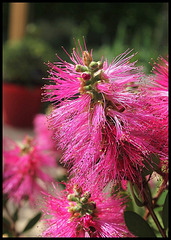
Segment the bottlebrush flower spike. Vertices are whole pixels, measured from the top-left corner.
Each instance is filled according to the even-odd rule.
[[[44,86],[44,101],[49,101],[53,103],[53,108],[52,112],[48,117],[49,126],[54,130],[54,137],[59,145],[65,151],[62,161],[70,166],[70,171],[81,178],[89,173],[94,172],[93,177],[101,179],[102,184],[105,181],[127,179],[133,181],[140,178],[140,170],[144,165],[144,156],[153,150],[144,137],[144,133],[151,122],[149,121],[154,117],[148,112],[146,112],[144,102],[138,93],[128,90],[130,83],[137,87],[142,78],[143,74],[140,67],[135,66],[136,61],[131,63],[132,58],[135,54],[130,55],[131,51],[127,50],[114,59],[110,65],[106,59],[102,64],[102,59],[97,62],[93,60],[92,51],[89,54],[84,40],[84,46],[85,50],[83,50],[79,41],[80,53],[76,43],[76,47],[71,55],[67,53],[72,63],[65,62],[58,57],[60,61],[54,64],[48,62],[49,70],[49,79],[53,84]]]
[[[149,90],[151,90],[151,92],[150,92],[155,99],[152,101],[156,101],[156,105],[158,103],[157,111],[159,111],[161,108],[162,116],[164,113],[165,117],[168,117],[168,89],[169,81],[168,83],[169,78],[168,71],[169,64],[167,60],[162,57],[159,57],[158,59],[158,63],[154,61],[154,64],[152,64],[153,68],[152,70],[153,74],[153,75],[150,76],[150,83]]]
[[[8,195],[12,200],[20,204],[21,200],[28,197],[30,203],[33,204],[39,195],[41,190],[45,190],[46,185],[45,182],[48,183],[54,181],[47,171],[46,173],[47,168],[56,166],[56,162],[54,156],[47,152],[44,152],[37,147],[37,143],[35,143],[33,138],[26,136],[22,143],[16,143],[10,139],[4,137],[3,161],[4,161],[3,178],[3,193]]]
[[[148,84],[146,86],[146,95],[145,93],[147,105],[146,103],[146,105],[149,111],[156,117],[157,121],[151,123],[150,127],[147,129],[146,134],[151,137],[151,141],[149,141],[150,145],[156,147],[154,148],[158,150],[157,154],[158,152],[160,159],[160,164],[162,175],[168,177],[168,167],[169,169],[168,162],[168,88],[169,82],[168,67],[169,65],[168,60],[164,59],[163,57],[159,57],[157,62],[154,61],[152,72],[153,74],[149,76],[148,80]]]
[[[91,188],[89,189],[85,187],[83,188],[78,185],[74,185],[70,182],[66,185],[66,189],[60,192],[54,185],[54,192],[53,196],[50,194],[44,193],[44,201],[42,207],[42,211],[44,212],[42,220],[45,224],[46,228],[42,234],[42,237],[108,237],[134,237],[128,230],[125,224],[123,214],[125,207],[125,199],[118,198],[115,196],[109,197],[101,192],[99,192],[97,188]]]

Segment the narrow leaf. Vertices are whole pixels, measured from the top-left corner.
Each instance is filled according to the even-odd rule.
[[[153,173],[153,171],[157,171],[159,166],[160,160],[158,155],[157,154],[153,154],[153,153],[148,156],[148,161],[146,162],[144,162],[145,167],[144,168],[142,172],[142,174],[144,177],[148,175]]]
[[[42,214],[40,213],[37,214],[37,215],[30,220],[22,232],[22,233],[27,231],[33,227],[39,220],[40,219]]]
[[[164,228],[167,229],[168,227],[168,193],[165,199],[164,205],[163,206],[162,217]]]
[[[131,233],[138,237],[156,237],[153,230],[149,225],[141,216],[134,212],[130,211],[126,211],[124,212],[124,216],[125,222],[127,227]]]
[[[130,184],[131,192],[136,204],[138,204],[136,205],[140,207],[144,206],[144,203],[139,200],[134,192],[134,189],[131,183]]]
[[[142,176],[144,177],[148,175],[151,175],[153,173],[153,169],[152,168],[149,164],[150,163],[145,162],[144,164],[145,166],[142,171]]]

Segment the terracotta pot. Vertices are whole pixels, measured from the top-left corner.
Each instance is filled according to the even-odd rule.
[[[23,86],[12,84],[3,83],[3,119],[4,123],[8,124],[15,127],[32,127],[33,125],[33,120],[36,114],[40,112],[41,110],[42,103],[41,102],[41,91],[42,93],[41,87],[30,88]]]

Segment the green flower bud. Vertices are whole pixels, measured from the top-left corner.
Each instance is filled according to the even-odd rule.
[[[77,196],[76,198],[74,194],[69,194],[67,197],[68,202],[69,201],[72,201],[77,202],[78,200]]]
[[[92,61],[89,66],[90,69],[94,70],[98,68],[98,63],[94,61]]]
[[[103,68],[103,63],[100,61],[96,62],[98,63],[98,68],[101,69]]]
[[[77,72],[81,72],[81,65],[76,65],[75,70]]]
[[[76,64],[75,71],[78,72],[83,72],[88,71],[88,67],[80,65],[79,63],[77,66]]]
[[[103,71],[101,70],[100,70],[94,73],[94,80],[97,81],[102,79],[103,75]]]
[[[89,91],[90,91],[92,90],[92,86],[90,85],[86,86],[84,86],[84,90]]]
[[[83,203],[87,203],[88,199],[85,197],[83,197],[79,200]]]
[[[81,211],[82,207],[81,205],[77,205],[72,208],[72,209],[74,212],[78,212]]]
[[[84,197],[88,199],[91,197],[91,193],[87,191],[87,192],[84,193],[83,196]]]

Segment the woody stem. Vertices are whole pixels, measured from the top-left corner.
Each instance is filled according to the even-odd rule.
[[[166,188],[166,184],[163,180],[163,182],[158,191],[156,195],[153,199],[153,208],[157,207],[156,206],[156,204],[160,196],[167,187]],[[149,214],[148,208],[144,216],[144,218],[146,221],[148,217],[150,213]]]
[[[148,201],[148,195],[145,188],[144,189],[143,191],[145,199],[147,202],[146,206],[148,210],[156,225],[159,230],[160,234],[161,232],[162,237],[166,238],[167,237],[165,231],[162,227],[153,209],[151,205]]]

